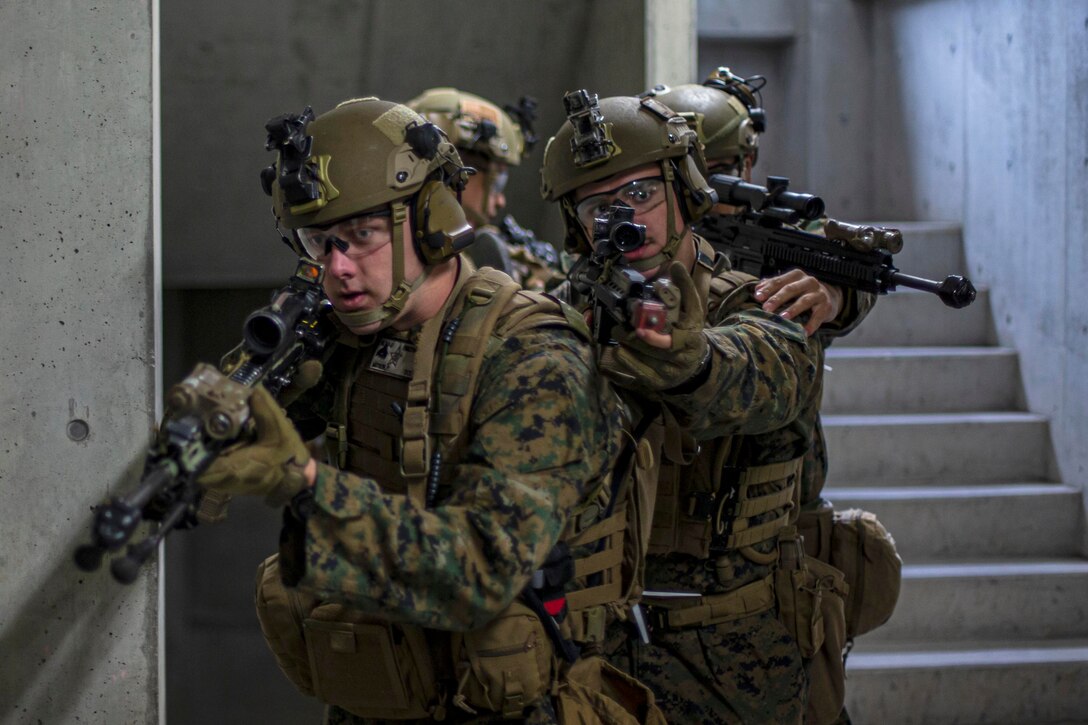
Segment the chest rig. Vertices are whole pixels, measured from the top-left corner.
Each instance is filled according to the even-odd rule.
[[[774,573],[768,568],[778,560],[777,541],[794,514],[802,458],[763,465],[747,465],[748,444],[745,436],[731,436],[696,443],[667,412],[662,416],[664,444],[648,551],[650,555],[681,553],[701,559],[717,560],[719,587],[730,591],[696,597],[656,601],[651,592],[646,594],[652,623],[660,629],[675,629],[716,624],[769,610],[775,603]],[[699,238],[693,278],[713,320],[752,278],[732,271],[720,271],[713,261],[714,253],[709,244]],[[736,577],[737,567],[727,561],[738,558],[738,553],[757,566],[760,575]]]
[[[336,393],[326,433],[326,451],[330,464],[372,478],[387,492],[407,495],[423,507],[441,502],[446,487],[442,461],[458,461],[471,438],[471,409],[485,357],[508,337],[542,327],[567,327],[589,340],[584,320],[572,308],[544,295],[524,291],[503,274],[489,268],[474,272],[463,266],[448,306],[413,335],[389,334],[367,342],[346,334],[329,367],[344,371],[343,383]],[[553,623],[532,624],[535,615],[519,600],[480,631],[453,634],[424,630],[431,651],[453,654],[452,667],[435,662],[436,677],[457,681],[451,704],[464,709],[481,709],[515,716],[528,703],[552,689],[551,679],[559,672],[558,660],[583,645],[603,641],[607,621],[630,593],[632,563],[640,547],[631,543],[628,521],[637,521],[637,498],[627,495],[626,474],[601,483],[573,513],[556,548],[570,553],[561,567],[566,575],[557,588],[565,603],[564,614]],[[546,564],[533,578],[554,580],[557,569]],[[552,641],[553,647],[523,647],[525,641]],[[352,707],[354,713],[375,713],[366,707]]]

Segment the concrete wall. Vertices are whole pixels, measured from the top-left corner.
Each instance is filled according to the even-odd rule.
[[[77,570],[71,558],[76,545],[89,539],[91,507],[112,492],[130,486],[154,419],[157,338],[155,122],[153,1],[98,3],[44,1],[0,3],[0,168],[5,181],[0,210],[4,257],[0,270],[0,376],[0,532],[0,721],[7,723],[153,723],[159,719],[158,578],[154,565],[130,588],[115,584],[104,570],[90,576]]]
[[[998,340],[1019,350],[1028,408],[1050,416],[1055,456],[1054,476],[1077,486],[1088,482],[1088,416],[1085,412],[1088,390],[1088,294],[1085,290],[1088,169],[1088,107],[1088,1],[1040,2],[950,0],[923,2],[883,2],[874,9],[876,60],[878,103],[873,144],[877,165],[895,170],[895,182],[877,186],[873,214],[886,218],[962,220],[968,269],[975,282],[990,286]]]
[[[990,286],[999,341],[1020,351],[1026,399],[1031,410],[1051,416],[1055,461],[1053,475],[1078,486],[1088,481],[1088,415],[1088,301],[1085,289],[1088,168],[1088,4],[1085,0],[1045,1],[1007,0],[779,0],[757,4],[734,0],[699,0],[700,74],[719,64],[732,65],[739,73],[768,75],[764,97],[770,116],[756,177],[769,173],[791,176],[794,187],[821,194],[833,216],[896,220],[950,220],[963,223],[968,272],[977,284]]]
[[[198,360],[213,360],[236,343],[246,313],[267,301],[265,290],[284,281],[294,261],[273,230],[269,199],[260,190],[257,173],[273,159],[264,149],[266,118],[312,104],[318,114],[344,98],[366,95],[405,101],[431,85],[454,85],[504,104],[528,93],[540,100],[539,145],[520,168],[512,170],[507,195],[511,212],[544,239],[562,240],[557,211],[539,199],[539,172],[544,143],[564,120],[561,98],[566,91],[583,87],[602,96],[640,92],[650,77],[676,82],[693,76],[693,0],[370,0],[362,3],[325,0],[237,0],[228,15],[216,1],[169,3],[163,10],[163,170],[166,381],[178,379]],[[287,723],[316,722],[321,714],[317,701],[298,694],[278,670],[261,637],[253,611],[252,584],[255,567],[276,545],[280,517],[257,501],[235,501],[227,524],[173,537],[167,546],[166,651],[170,723],[239,722]],[[586,42],[591,36],[608,42]]]
[[[604,0],[573,2],[566,0],[372,0],[348,3],[337,0],[236,0],[230,13],[223,13],[221,2],[170,3],[163,9],[164,273],[168,288],[204,288],[279,284],[293,269],[291,259],[272,228],[269,199],[260,192],[258,173],[273,157],[265,148],[264,120],[311,104],[319,114],[345,98],[366,95],[404,101],[430,86],[453,85],[482,95],[502,105],[528,94],[540,100],[539,145],[520,167],[512,171],[507,195],[512,213],[544,239],[561,239],[557,213],[539,199],[539,169],[545,141],[564,120],[561,99],[565,92],[582,86],[603,96],[641,91],[650,68],[665,68],[688,77],[678,59],[690,66],[693,44],[685,43],[678,54],[663,43],[651,56],[644,51],[645,17],[691,34],[692,2]],[[588,32],[624,40],[606,45],[584,42]]]

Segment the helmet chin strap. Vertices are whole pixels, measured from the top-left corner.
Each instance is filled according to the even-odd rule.
[[[667,211],[666,226],[668,237],[666,243],[659,252],[650,257],[628,262],[628,266],[639,272],[643,272],[666,265],[674,259],[680,246],[686,228],[681,217],[681,224],[679,228],[675,227],[677,209],[675,187],[675,173],[671,164],[666,159],[662,164],[663,176],[665,180],[665,187]]]
[[[363,327],[378,322],[382,323],[374,332],[387,328],[404,308],[411,293],[418,289],[429,274],[430,268],[425,267],[423,272],[414,282],[408,283],[405,278],[405,258],[409,251],[404,239],[403,230],[404,222],[407,218],[407,207],[403,200],[390,204],[392,222],[393,272],[393,291],[380,307],[371,310],[345,311],[336,310],[335,315],[349,328]]]

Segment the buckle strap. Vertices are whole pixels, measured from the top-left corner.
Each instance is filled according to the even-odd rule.
[[[795,484],[791,481],[789,485],[779,491],[766,495],[748,499],[742,498],[734,508],[734,515],[738,517],[751,517],[769,512],[780,507],[791,505],[794,493]]]
[[[789,510],[772,520],[756,526],[731,533],[725,540],[723,549],[727,551],[753,545],[757,543],[771,539],[787,526],[789,518]],[[716,552],[720,547],[712,547]]]
[[[679,630],[688,628],[710,626],[747,617],[770,610],[774,605],[774,577],[772,573],[763,579],[750,583],[728,593],[707,595],[689,599],[662,599],[658,603],[650,604],[646,601],[654,598],[650,592],[643,592],[643,603],[647,607],[651,628],[661,631]]]

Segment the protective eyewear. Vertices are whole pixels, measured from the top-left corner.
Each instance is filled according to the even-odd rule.
[[[664,181],[660,176],[630,181],[614,189],[587,197],[575,205],[576,216],[586,229],[593,229],[594,221],[605,216],[609,208],[615,201],[619,201],[634,209],[636,214],[647,212],[662,203],[666,196],[664,189]]]
[[[309,227],[295,230],[306,253],[316,261],[323,263],[327,262],[334,248],[353,260],[365,258],[391,242],[392,237],[389,221],[389,210],[353,217],[325,228]]]

